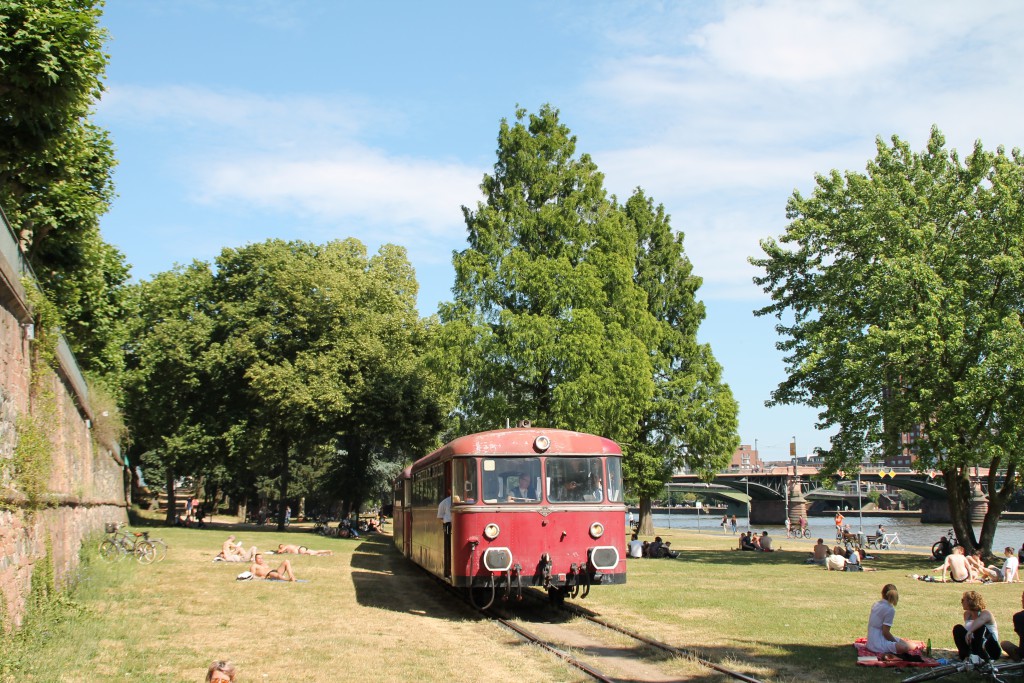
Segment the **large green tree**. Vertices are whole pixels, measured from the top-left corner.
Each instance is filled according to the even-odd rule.
[[[125,351],[127,362],[124,387],[126,417],[131,427],[130,457],[144,466],[149,483],[162,482],[169,496],[168,523],[174,520],[174,481],[181,476],[221,472],[225,452],[217,419],[222,414],[214,400],[215,373],[211,372],[209,351],[215,322],[212,295],[213,274],[208,264],[197,262],[189,266],[159,274],[130,288],[133,309]]]
[[[55,304],[62,319],[62,329],[81,365],[116,391],[122,364],[120,345],[124,341],[122,288],[129,274],[122,253],[102,240],[98,224],[113,197],[112,173],[115,163],[113,149],[107,132],[90,123],[92,108],[100,96],[107,59],[102,50],[106,35],[99,25],[101,1],[95,0],[0,0],[0,204],[17,234],[44,291]]]
[[[653,393],[653,379],[644,341],[654,323],[647,313],[644,292],[633,283],[635,236],[629,224],[606,196],[602,176],[588,155],[575,156],[576,141],[553,108],[545,105],[536,116],[517,110],[515,123],[501,122],[494,175],[485,175],[481,188],[486,198],[474,209],[463,207],[470,246],[453,256],[456,275],[453,304],[442,308],[442,316],[462,343],[464,366],[469,369],[463,400],[469,428],[493,428],[528,418],[541,425],[595,432],[620,440],[627,440],[640,417],[639,408]]]
[[[647,308],[655,323],[649,345],[655,391],[643,408],[626,460],[626,478],[641,502],[640,525],[642,533],[652,533],[651,500],[661,492],[672,471],[685,465],[709,476],[723,468],[738,444],[738,406],[728,386],[722,379],[722,370],[709,345],[697,343],[697,332],[705,317],[705,308],[696,296],[702,280],[692,273],[692,264],[685,254],[683,234],[675,232],[663,207],[637,189],[622,208],[637,237],[635,282],[646,294]]]
[[[437,380],[422,360],[431,334],[415,312],[416,281],[403,249],[387,244],[371,257],[356,239],[317,244],[271,240],[221,252],[213,268],[203,263],[160,276],[140,286],[139,324],[132,342],[129,405],[137,432],[137,447],[154,471],[162,472],[168,482],[184,474],[200,474],[236,497],[258,495],[284,501],[302,495],[324,500],[342,496],[352,506],[381,491],[376,478],[389,471],[387,464],[424,452],[433,441],[446,408],[438,402]]]
[[[711,469],[732,451],[736,408],[708,349],[696,343],[696,331],[704,312],[693,296],[699,284],[664,213],[639,191],[623,208],[606,195],[602,175],[588,154],[576,155],[576,140],[551,106],[544,106],[536,115],[517,110],[515,122],[501,121],[495,170],[482,181],[484,201],[464,210],[469,247],[454,255],[456,278],[453,302],[441,308],[445,329],[442,342],[454,367],[462,368],[461,419],[463,429],[494,428],[525,417],[540,425],[594,432],[618,440],[625,446],[627,482],[649,506],[651,493],[659,489],[675,467],[688,464]]]
[[[764,257],[751,260],[766,273],[755,279],[773,299],[756,314],[777,316],[789,376],[773,393],[770,403],[802,403],[819,408],[819,427],[838,430],[825,454],[829,471],[856,468],[865,454],[877,460],[902,450],[901,436],[919,430],[924,434],[911,445],[918,468],[942,471],[955,531],[968,547],[990,550],[998,519],[1015,487],[1022,456],[1019,447],[1024,425],[1024,160],[1018,150],[987,152],[979,142],[964,160],[946,147],[942,134],[934,128],[924,151],[916,153],[895,136],[890,146],[878,139],[877,154],[864,171],[820,175],[809,198],[794,192],[786,211],[791,220],[780,240],[763,240]],[[989,505],[979,538],[970,523],[971,477],[975,465],[989,468],[987,487]]]

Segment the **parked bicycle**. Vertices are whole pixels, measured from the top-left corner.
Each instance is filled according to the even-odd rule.
[[[1024,674],[1024,662],[1016,662],[996,663],[980,659],[977,655],[973,655],[965,660],[928,669],[921,673],[903,679],[902,683],[915,683],[942,678],[965,672],[972,671],[996,683],[1005,683],[1008,677],[1018,677]]]
[[[99,553],[101,558],[109,562],[119,561],[129,556],[134,557],[139,563],[148,565],[155,561],[159,561],[166,557],[167,544],[160,539],[149,540],[149,532],[126,532],[121,530],[124,525],[120,523],[108,522],[105,526],[105,530],[108,535],[99,545]]]
[[[959,544],[954,528],[950,528],[946,533],[944,537],[935,543],[931,548],[932,556],[936,561],[943,561],[947,555],[951,552],[953,547]]]

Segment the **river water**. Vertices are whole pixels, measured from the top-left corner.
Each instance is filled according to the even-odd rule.
[[[847,515],[845,521],[854,533],[862,529],[866,534],[873,535],[880,522],[889,533],[897,532],[904,545],[930,549],[935,542],[950,529],[951,525],[924,524],[912,517],[863,517],[863,524],[855,512]],[[681,514],[659,513],[652,515],[655,528],[698,530],[710,534],[721,534],[720,516],[710,518],[705,515]],[[1019,549],[1024,541],[1024,521],[1003,519],[998,524],[992,550],[999,556],[1001,549],[1007,546]],[[835,540],[835,528],[832,517],[808,517],[808,526],[813,539],[824,538],[828,543]],[[753,527],[759,534],[766,529],[778,545],[785,541],[785,529],[783,525]],[[738,533],[748,530],[746,517],[737,517]],[[980,527],[975,527],[975,533],[980,534]]]

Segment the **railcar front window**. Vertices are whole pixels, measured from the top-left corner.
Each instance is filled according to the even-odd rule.
[[[602,459],[598,457],[561,457],[563,458],[547,458],[547,495],[550,502],[600,502],[604,500]]]
[[[535,503],[540,500],[541,467],[539,458],[531,457],[527,458],[499,458],[483,459],[481,467],[483,478],[483,501],[488,504],[518,504]]]

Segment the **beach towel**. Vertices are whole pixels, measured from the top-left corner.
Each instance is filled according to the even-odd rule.
[[[857,664],[863,666],[886,667],[934,667],[940,663],[935,659],[924,655],[925,643],[911,640],[906,641],[911,648],[910,653],[914,660],[902,659],[899,655],[878,653],[868,650],[866,644],[866,638],[862,637],[855,640],[853,644],[857,654]]]

